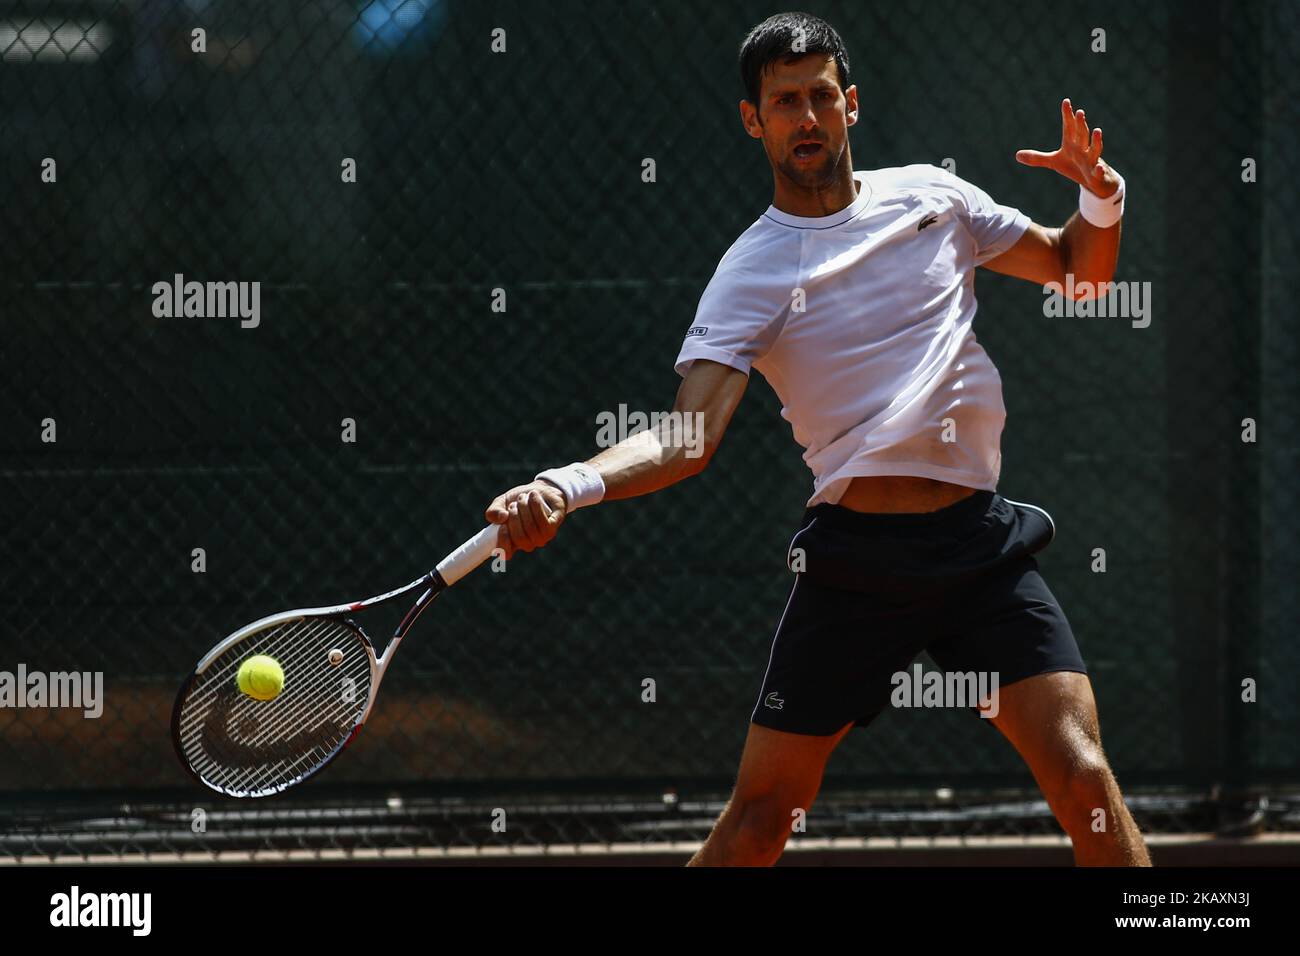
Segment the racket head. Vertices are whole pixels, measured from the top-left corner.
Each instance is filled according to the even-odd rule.
[[[198,782],[219,793],[240,798],[265,797],[280,793],[316,774],[346,747],[365,721],[380,676],[373,644],[357,624],[337,615],[298,610],[258,620],[229,635],[204,656],[181,687],[174,706],[171,725],[173,745],[183,765]],[[236,681],[241,662],[254,655],[268,655],[280,663],[285,675],[283,690],[273,700],[256,700],[239,690]],[[336,664],[331,659],[331,651],[342,652]]]

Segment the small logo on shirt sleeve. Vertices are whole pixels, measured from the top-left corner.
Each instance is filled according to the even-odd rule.
[[[917,229],[918,232],[923,230],[938,221],[938,215],[930,214],[922,219],[918,224]]]
[[[686,336],[700,336],[705,335],[708,331],[708,327],[704,326],[694,326],[687,330]]]

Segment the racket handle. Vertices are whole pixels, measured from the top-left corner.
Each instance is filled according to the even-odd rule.
[[[437,565],[436,569],[447,585],[451,585],[476,568],[491,556],[497,545],[499,526],[492,523],[453,551]]]

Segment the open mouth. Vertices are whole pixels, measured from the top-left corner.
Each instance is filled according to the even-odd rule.
[[[823,147],[820,143],[809,142],[797,145],[794,149],[794,154],[797,159],[806,160],[816,156],[822,151]]]

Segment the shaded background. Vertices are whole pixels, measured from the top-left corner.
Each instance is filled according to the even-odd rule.
[[[167,2],[0,4],[0,347],[1,669],[104,671],[105,712],[0,709],[0,801],[28,826],[88,800],[212,805],[185,777],[170,748],[167,723],[176,688],[200,654],[237,625],[277,609],[353,600],[409,581],[476,528],[490,498],[543,467],[590,456],[600,410],[670,408],[678,381],[670,366],[718,258],[771,201],[770,170],[737,119],[736,49],[748,28],[776,9],[755,3]],[[1295,314],[1300,15],[1295,4],[810,3],[846,40],[863,113],[850,138],[859,169],[954,159],[957,174],[1048,226],[1065,222],[1078,190],[1050,172],[1017,165],[1016,148],[1055,148],[1063,95],[1086,109],[1129,188],[1118,280],[1152,283],[1152,320],[1044,318],[1040,289],[981,270],[976,332],[1002,373],[1008,410],[1001,492],[1051,510],[1059,535],[1039,562],[1071,620],[1094,680],[1108,754],[1127,793],[1167,801],[1143,826],[1215,826],[1244,802],[1272,793],[1275,811],[1300,775],[1300,651],[1296,651],[1298,342]],[[295,800],[361,802],[380,795],[726,793],[791,579],[784,553],[812,484],[771,391],[758,375],[707,473],[649,498],[582,511],[550,548],[459,584],[414,631],[357,746]],[[1036,801],[1032,778],[1002,737],[963,710],[890,712],[838,748],[825,783],[879,809],[948,787],[958,804],[1000,787]],[[236,319],[154,318],[151,286],[179,272],[188,280],[261,282],[261,326],[243,330]],[[502,835],[459,832],[420,840],[498,841]],[[1240,702],[1242,679],[1259,681],[1258,703]],[[207,30],[207,53],[190,52],[192,28]],[[358,183],[340,182],[342,159],[356,159]],[[1090,53],[1092,27],[1105,28],[1107,52]],[[57,160],[58,184],[40,182],[44,158]],[[1242,183],[1243,158],[1258,161],[1259,182]],[[1242,443],[1243,418],[1258,421],[1259,442]],[[191,549],[206,549],[207,573],[191,572]],[[1090,571],[1093,548],[1106,549],[1107,573]],[[57,444],[40,441],[44,418],[57,421]],[[342,419],[356,419],[357,442],[340,441]],[[639,699],[645,677],[657,680],[658,702]],[[877,832],[925,829],[903,816]],[[506,53],[490,51],[493,28],[506,30]],[[505,314],[490,310],[493,288],[507,293]],[[645,157],[656,160],[657,182],[640,179]]]

